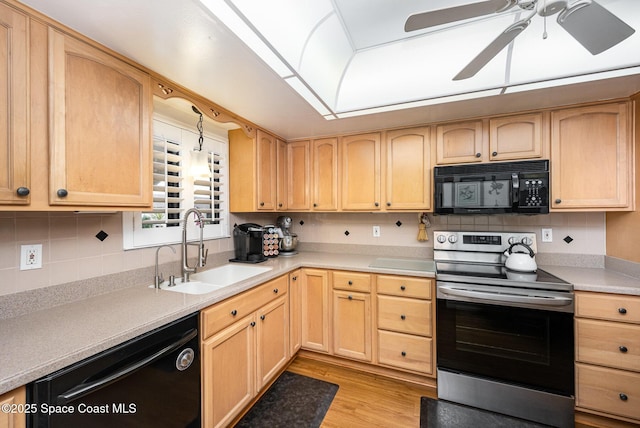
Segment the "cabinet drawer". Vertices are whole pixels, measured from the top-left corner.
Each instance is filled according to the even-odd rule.
[[[635,419],[640,421],[640,374],[618,370],[580,364],[576,364],[577,389],[576,394],[576,406],[622,416]]]
[[[202,335],[201,339],[205,339],[219,331],[253,312],[265,304],[278,297],[287,293],[288,277],[289,276],[285,275],[230,298],[201,311]]]
[[[640,323],[640,297],[624,295],[620,295],[588,292],[576,292],[576,309],[575,313],[576,317],[596,318],[614,321],[620,321],[632,323]]]
[[[410,277],[379,275],[377,275],[377,292],[381,294],[424,299],[431,299],[432,279]]]
[[[363,273],[343,272],[333,272],[333,288],[336,289],[349,290],[365,292],[370,292],[371,288],[371,275]]]
[[[634,325],[604,321],[576,319],[576,337],[577,341],[576,352],[576,360],[581,362],[598,364],[621,369],[640,371],[640,325]]]
[[[378,328],[388,330],[425,336],[432,336],[432,308],[431,301],[418,300],[392,296],[378,296]]]
[[[382,364],[415,371],[428,374],[433,374],[432,356],[433,346],[433,340],[429,338],[393,332],[378,330],[379,363]]]

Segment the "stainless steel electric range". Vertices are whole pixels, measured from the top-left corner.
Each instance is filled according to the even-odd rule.
[[[437,337],[438,398],[559,427],[574,427],[574,345],[573,322],[574,300],[572,285],[540,269],[530,272],[513,271],[506,269],[504,252],[517,242],[524,242],[536,253],[536,233],[435,231],[434,236],[434,256],[437,272]]]

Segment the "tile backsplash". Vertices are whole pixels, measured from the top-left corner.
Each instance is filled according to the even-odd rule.
[[[72,212],[0,212],[0,295],[3,295],[152,266],[155,261],[155,248],[124,251],[122,247],[122,213],[77,214]],[[433,230],[507,230],[532,231],[538,234],[538,253],[580,254],[605,256],[605,213],[563,213],[535,216],[429,216],[432,225],[428,230],[429,241],[421,242],[417,240],[419,219],[417,213],[289,213],[293,220],[292,231],[298,234],[300,243],[310,243],[347,245],[343,248],[356,248],[360,245],[432,248]],[[20,246],[41,243],[43,247],[42,269],[20,271]],[[243,214],[232,216],[230,224],[253,222],[261,224],[274,224],[279,214]],[[206,242],[210,254],[233,251],[233,240],[229,238]],[[160,263],[174,262],[181,257],[176,244],[176,254],[166,251],[160,252]],[[553,228],[553,243],[541,243],[541,228]],[[372,237],[372,226],[380,226],[380,237]],[[568,236],[572,238],[569,244],[562,239]]]

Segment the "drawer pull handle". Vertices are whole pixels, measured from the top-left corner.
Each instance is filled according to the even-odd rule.
[[[628,400],[628,396],[626,394],[622,393],[621,394],[620,392],[619,397],[622,401],[626,401]]]
[[[407,319],[405,318],[407,317],[403,314],[399,317],[403,320]]]
[[[401,354],[403,357],[406,357],[406,352],[404,351],[402,351]]]
[[[353,298],[350,294],[348,297],[349,300],[352,300]]]
[[[353,283],[350,279],[348,282],[348,285],[353,285]]]
[[[627,312],[626,308],[622,307],[617,309],[620,314],[624,314],[623,315],[627,313]]]
[[[231,311],[231,315],[235,317],[237,314],[237,309],[236,311],[235,309]]]
[[[266,317],[265,315],[261,315],[260,318],[263,322],[264,321]]]
[[[68,191],[66,189],[60,188],[62,189],[58,189],[56,193],[58,197],[63,198],[67,196],[68,196]]]
[[[276,288],[272,291],[276,294],[280,291],[278,290],[280,289]]]
[[[18,196],[28,196],[30,192],[30,189],[26,187],[19,187],[16,192]]]
[[[404,291],[406,290],[406,286],[405,285],[401,285],[400,288],[403,292]]]
[[[251,327],[255,327],[256,323],[255,321],[252,321],[250,324]]]
[[[625,353],[628,351],[627,347],[625,346],[619,346],[619,348],[620,352]]]

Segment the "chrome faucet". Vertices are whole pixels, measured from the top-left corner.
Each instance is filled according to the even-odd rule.
[[[155,268],[154,285],[156,289],[160,288],[160,284],[164,281],[162,273],[159,273],[158,260],[158,254],[161,248],[166,247],[172,250],[172,251],[175,255],[175,249],[169,245],[161,245],[161,246],[157,248],[155,256]]]
[[[183,221],[182,240],[182,253],[181,257],[182,265],[182,281],[188,283],[190,274],[196,272],[198,267],[204,267],[206,263],[208,252],[204,247],[203,237],[204,219],[201,212],[195,208],[191,208],[185,212]],[[187,243],[187,228],[188,216],[192,213],[197,217],[200,230],[199,241],[198,243]],[[189,245],[198,245],[198,257],[196,265],[192,267],[188,265],[188,253],[187,249]]]

